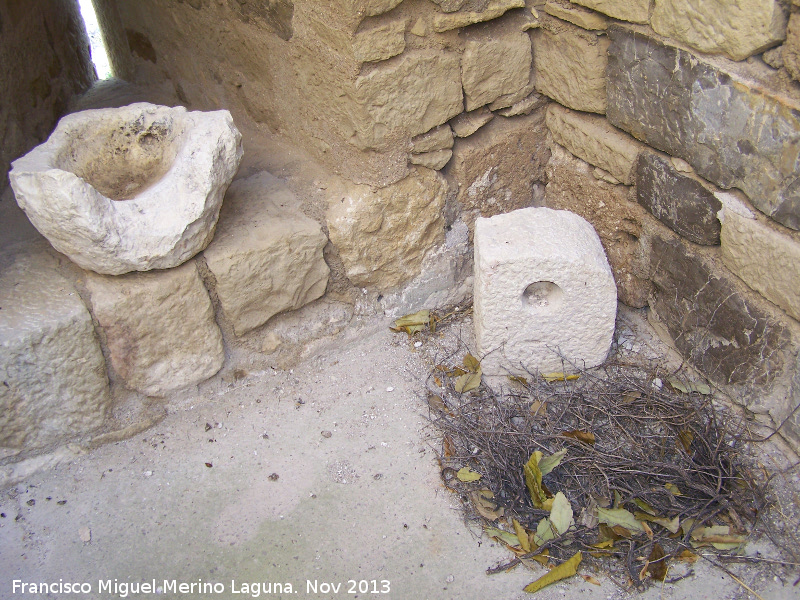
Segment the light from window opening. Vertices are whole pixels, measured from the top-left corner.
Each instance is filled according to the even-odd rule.
[[[91,56],[97,72],[98,78],[101,80],[107,79],[113,75],[102,35],[100,31],[92,0],[79,0],[80,10],[85,23],[90,42],[91,50]]]

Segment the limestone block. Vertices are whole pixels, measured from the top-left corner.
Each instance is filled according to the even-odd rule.
[[[469,0],[430,0],[440,6],[443,11],[447,13],[454,12],[460,10]]]
[[[543,10],[550,15],[562,19],[587,30],[606,30],[608,26],[608,19],[604,16],[595,12],[566,1],[547,0]]]
[[[637,158],[643,147],[639,142],[610,124],[605,118],[572,111],[556,104],[550,104],[547,113],[547,126],[554,140],[576,156],[608,172],[625,185],[632,185],[634,178],[634,168]]]
[[[228,111],[188,112],[182,107],[170,108],[140,103],[116,109],[91,110],[68,115],[61,120],[48,141],[14,162],[10,177],[18,203],[34,225],[54,247],[82,267],[99,273],[112,274],[168,268],[181,264],[203,249],[211,240],[224,192],[236,171],[242,155],[241,137]]]
[[[544,141],[546,134],[544,111],[540,109],[530,115],[511,118],[495,117],[491,122],[469,137],[456,140],[453,150],[454,155],[446,171],[446,176],[458,186],[457,198],[464,211],[462,217],[471,229],[477,216],[489,217],[497,214],[531,206],[533,202],[534,183],[544,180],[544,168],[549,157],[549,152]]]
[[[353,45],[353,53],[358,62],[375,62],[385,60],[403,52],[405,48],[405,29],[407,21],[403,19],[391,22],[360,31],[354,36]]]
[[[533,72],[531,69],[527,83],[516,92],[502,95],[488,105],[489,110],[494,111],[499,111],[510,107],[524,100],[534,93],[535,87],[535,77]]]
[[[460,12],[454,12],[446,14],[436,14],[433,18],[432,25],[435,32],[440,33],[455,29],[464,27],[471,24],[483,22],[498,18],[511,9],[525,7],[525,0],[489,0],[484,9],[475,11],[468,10]]]
[[[619,26],[609,27],[608,118],[610,122],[657,149],[688,161],[702,177],[723,188],[736,187],[746,194],[754,206],[780,223],[795,230],[800,226],[800,105],[783,96],[724,71],[716,64],[702,60],[688,52]]]
[[[650,26],[659,34],[673,39],[706,53],[721,53],[734,60],[743,60],[781,42],[785,37],[787,14],[781,3],[774,0],[740,0],[734,3],[727,0],[656,0]]]
[[[18,450],[36,448],[67,441],[101,427],[110,403],[106,367],[89,313],[72,285],[55,271],[53,260],[42,252],[17,259],[0,269],[0,447]]]
[[[328,240],[318,223],[302,214],[300,203],[282,181],[264,172],[233,183],[227,193],[214,240],[204,252],[206,262],[216,281],[215,289],[225,314],[230,320],[237,335],[241,335],[265,323],[277,313],[297,309],[324,294],[328,283],[329,269],[323,258],[323,249]]]
[[[528,83],[532,61],[531,50],[531,41],[529,35],[523,32],[511,32],[501,36],[477,40],[471,40],[466,43],[461,63],[462,82],[466,99],[466,109],[470,111],[494,101],[502,95],[513,94],[524,87]]]
[[[356,125],[361,140],[365,147],[379,147],[393,130],[405,131],[412,136],[426,132],[439,125],[443,124],[464,110],[459,59],[457,53],[441,51],[419,50],[406,52],[396,60],[381,65],[369,74],[358,77],[355,84],[356,101],[365,108],[365,119]]]
[[[793,13],[789,19],[786,35],[786,42],[782,47],[781,59],[789,74],[796,80],[800,81],[800,13]]]
[[[757,215],[731,193],[719,193],[718,197],[722,202],[720,217],[722,224],[722,257],[726,266],[749,286],[780,307],[795,319],[800,320],[800,236],[778,228]]]
[[[646,217],[646,211],[632,199],[632,188],[620,185],[612,185],[596,177],[587,163],[573,156],[555,143],[546,170],[548,183],[545,190],[545,207],[573,211],[590,222],[597,232],[603,245],[617,285],[618,299],[626,305],[639,308],[647,305],[650,291],[648,253],[643,233],[643,222]]]
[[[448,149],[439,150],[417,154],[411,154],[408,161],[412,164],[422,166],[430,169],[437,170],[444,168],[451,158],[453,154],[452,150]]]
[[[534,64],[536,75],[535,87],[537,91],[570,108],[583,111],[604,114],[606,110],[606,68],[608,60],[607,54],[609,42],[606,36],[598,36],[571,24],[563,22],[556,24],[550,19],[551,27],[538,29],[533,33],[534,56]]]
[[[535,110],[548,104],[549,99],[535,92],[533,92],[526,97],[510,106],[497,111],[500,116],[507,117],[511,117],[521,115],[527,115]]]
[[[714,254],[707,249],[691,246],[660,226],[652,235],[651,273],[653,286],[650,308],[668,331],[676,347],[685,358],[714,382],[729,385],[739,384],[769,386],[795,365],[787,363],[785,352],[790,345],[790,331],[787,324],[776,318],[768,306],[717,261]]]
[[[457,137],[462,138],[470,136],[494,118],[494,114],[484,106],[474,111],[462,113],[454,118],[450,123],[454,133]]]
[[[590,224],[574,213],[543,208],[528,208],[486,219],[478,219],[475,226],[474,322],[477,348],[484,373],[492,375],[522,375],[539,372],[568,372],[603,364],[611,345],[615,325],[617,296],[613,276],[598,236]]]
[[[451,149],[454,143],[452,130],[449,125],[443,125],[412,139],[412,151],[415,153],[421,153],[447,149]]]
[[[649,210],[657,219],[688,240],[701,245],[718,245],[720,238],[720,224],[716,214],[722,206],[712,191],[697,178],[682,174],[675,169],[669,159],[654,152],[648,151],[640,154],[636,171],[637,198],[640,204]]]
[[[578,4],[591,9],[596,10],[609,16],[616,19],[637,23],[647,23],[650,16],[650,10],[651,0],[570,0],[574,4]]]
[[[127,386],[149,396],[163,396],[168,392],[201,382],[217,373],[224,362],[224,352],[220,330],[216,324],[210,299],[203,285],[194,262],[189,262],[177,268],[149,273],[137,273],[114,277],[89,274],[86,281],[93,313],[104,331],[113,368]]]
[[[330,238],[345,265],[347,275],[354,284],[384,290],[395,287],[417,275],[426,253],[444,239],[444,221],[442,214],[448,190],[447,181],[435,171],[417,166],[407,177],[396,183],[380,189],[344,182],[336,189],[332,188],[326,217]]]

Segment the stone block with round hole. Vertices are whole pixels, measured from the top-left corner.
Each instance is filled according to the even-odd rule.
[[[490,375],[522,375],[555,372],[573,372],[603,363],[611,346],[615,324],[617,299],[615,282],[599,237],[590,223],[572,212],[545,208],[526,208],[486,219],[478,218],[475,229],[474,320],[477,350],[481,359],[483,372]]]

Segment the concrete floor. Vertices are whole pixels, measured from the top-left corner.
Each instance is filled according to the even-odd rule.
[[[484,570],[510,558],[509,552],[464,526],[456,497],[442,487],[432,446],[438,444],[425,427],[426,407],[421,396],[428,367],[426,347],[415,348],[405,335],[392,334],[380,319],[350,330],[292,369],[249,373],[231,384],[219,380],[169,400],[169,415],[159,425],[130,439],[105,446],[34,476],[0,494],[0,598],[82,598],[159,597],[158,593],[131,594],[122,585],[153,581],[167,598],[314,598],[386,597],[401,600],[430,600],[528,597],[521,588],[541,575],[524,568],[488,577]],[[748,598],[747,592],[727,575],[698,562],[694,575],[675,585],[652,587],[643,598]],[[584,567],[580,572],[598,578],[599,587],[578,576],[537,593],[544,599],[576,597],[607,600],[629,596],[605,576]],[[775,577],[769,569],[734,567],[740,578],[767,600],[800,598],[791,578]],[[87,583],[89,594],[14,594],[13,583],[68,582]],[[172,582],[216,585],[220,593],[172,593]],[[252,588],[259,581],[267,588]]]

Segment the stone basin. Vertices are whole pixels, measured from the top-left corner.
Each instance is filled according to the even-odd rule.
[[[129,272],[171,268],[180,265],[205,248],[212,239],[224,193],[236,173],[242,154],[241,137],[228,111],[189,112],[183,107],[173,108],[138,102],[122,108],[90,110],[65,116],[47,141],[13,163],[9,178],[18,203],[32,223],[53,246],[81,267],[103,274],[117,275]]]

